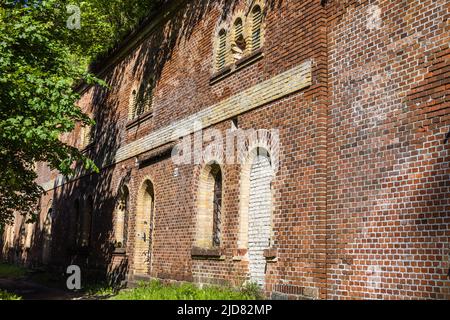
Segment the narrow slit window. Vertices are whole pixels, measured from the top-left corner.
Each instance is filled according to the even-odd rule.
[[[226,62],[226,37],[227,35],[225,30],[221,30],[219,33],[219,40],[217,54],[217,69],[220,70],[225,66]]]
[[[255,7],[252,11],[252,49],[253,51],[259,49],[261,46],[261,32],[262,16],[262,12],[260,7],[259,6],[255,6]]]
[[[134,89],[131,94],[131,102],[130,100],[131,108],[131,117],[132,119],[135,118],[136,114],[137,104],[137,91]]]
[[[220,247],[221,231],[221,222],[222,200],[222,175],[219,169],[214,176],[214,185],[213,208],[213,247]]]

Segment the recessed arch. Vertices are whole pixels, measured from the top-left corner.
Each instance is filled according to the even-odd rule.
[[[94,203],[93,198],[90,194],[86,199],[83,208],[83,210],[81,222],[81,244],[80,242],[81,247],[89,247],[91,243],[93,219]]]
[[[127,229],[128,223],[129,201],[129,196],[130,198],[129,190],[127,185],[122,185],[119,190],[118,195],[115,213],[114,222],[114,238],[115,246],[119,248],[125,248],[127,243]]]
[[[78,198],[73,201],[73,205],[71,209],[70,222],[69,245],[71,248],[75,248],[81,244],[81,229],[82,221],[80,204],[80,200]]]
[[[251,52],[260,49],[263,45],[264,40],[264,36],[263,15],[264,15],[263,8],[264,8],[262,2],[258,1],[259,2],[255,3],[251,9],[249,16],[250,23],[249,25],[250,29],[249,32],[251,47]]]
[[[47,213],[44,221],[42,230],[43,234],[42,233],[43,238],[42,247],[42,260],[43,264],[47,264],[49,263],[51,259],[52,241],[52,235],[53,213],[53,209],[51,206],[47,211]]]
[[[245,34],[244,30],[244,21],[243,17],[239,16],[234,20],[232,31],[231,53],[234,61],[235,62],[239,60],[245,55],[247,46]]]
[[[134,118],[136,114],[137,102],[137,91],[136,84],[131,90],[129,100],[128,115],[128,119],[130,120]]]
[[[266,261],[264,255],[264,250],[269,248],[273,245],[272,224],[273,192],[272,185],[274,177],[274,171],[271,156],[267,149],[260,147],[256,147],[251,150],[242,166],[240,182],[239,234],[238,235],[238,248],[247,252],[246,258],[249,263],[249,272],[250,280],[264,287],[265,281],[265,271]]]
[[[227,39],[228,35],[226,29],[222,27],[217,34],[216,45],[216,55],[215,59],[216,71],[219,71],[225,67],[227,63]]]
[[[195,246],[205,248],[220,247],[222,239],[222,232],[221,232],[223,217],[222,207],[223,205],[223,175],[221,167],[215,160],[205,165],[200,174],[197,201],[196,232],[195,233]]]
[[[147,177],[142,183],[138,191],[136,208],[135,223],[134,262],[134,274],[146,274],[150,273],[151,265],[153,241],[154,218],[155,214],[155,190],[154,185],[151,179]]]

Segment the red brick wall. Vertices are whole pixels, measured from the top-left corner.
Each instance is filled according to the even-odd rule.
[[[417,298],[450,298],[449,271],[449,211],[449,144],[444,141],[450,125],[448,95],[449,63],[449,5],[447,1],[344,1],[332,1],[327,4],[329,25],[328,43],[329,48],[330,95],[331,99],[328,138],[328,186],[327,190],[328,266],[328,299],[365,298],[390,299]],[[377,14],[378,9],[380,21],[369,19]]]
[[[274,179],[273,223],[274,245],[277,249],[277,261],[267,265],[266,292],[277,298],[449,298],[449,206],[448,143],[443,143],[450,124],[445,89],[448,84],[448,7],[441,1],[380,1],[368,12],[369,1],[282,1],[268,1],[265,34],[264,57],[216,83],[211,84],[214,34],[221,13],[225,11],[225,20],[230,21],[234,13],[243,10],[246,1],[216,2],[211,5],[189,4],[161,25],[139,46],[102,73],[111,89],[92,88],[84,92],[79,105],[97,119],[95,142],[89,150],[99,164],[112,162],[118,148],[293,68],[312,59],[312,85],[235,117],[240,129],[278,129],[280,138],[280,167]],[[196,203],[201,165],[176,166],[167,154],[138,168],[133,158],[103,168],[99,174],[85,177],[49,191],[42,203],[52,199],[56,215],[52,256],[54,267],[77,263],[103,273],[132,273],[136,222],[137,193],[146,178],[150,178],[155,188],[155,219],[151,264],[147,274],[158,278],[239,285],[247,275],[247,262],[233,259],[237,254],[241,167],[237,165],[222,166],[223,186],[222,259],[192,259],[191,252],[195,237]],[[157,80],[152,117],[133,129],[126,130],[129,99],[133,84],[142,73],[155,75]],[[90,252],[71,252],[68,243],[75,199],[85,200],[90,194],[94,197],[93,241]],[[113,213],[120,182],[125,181],[130,191],[130,214],[126,255],[113,253]],[[40,262],[40,243],[37,239],[26,260]],[[39,167],[41,184],[57,176]],[[231,120],[212,126],[223,131],[231,128]],[[75,144],[79,134],[78,128],[67,140]],[[378,9],[382,21],[369,20]],[[48,209],[42,204],[41,220]]]

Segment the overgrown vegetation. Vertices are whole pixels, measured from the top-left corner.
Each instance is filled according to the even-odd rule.
[[[47,163],[51,169],[57,170],[66,176],[72,176],[80,166],[87,170],[97,171],[95,164],[74,146],[61,141],[60,137],[72,131],[76,125],[90,126],[95,123],[76,106],[79,96],[75,88],[79,83],[105,84],[87,72],[88,64],[116,44],[117,40],[149,13],[160,0],[118,0],[114,1],[98,0],[81,1],[77,3],[81,15],[80,28],[68,28],[67,23],[71,16],[67,11],[67,5],[75,4],[68,0],[0,0],[0,167],[0,226],[11,223],[15,212],[28,217],[29,222],[33,221],[38,210],[35,206],[43,191],[36,181],[35,164],[41,162]]]
[[[15,279],[24,277],[26,274],[27,270],[21,267],[9,264],[1,263],[0,264],[0,278],[4,278]]]
[[[253,284],[244,286],[239,289],[215,286],[208,286],[200,288],[191,283],[175,284],[164,284],[160,281],[154,280],[152,282],[140,283],[138,287],[134,289],[127,289],[121,291],[111,299],[118,300],[258,300],[263,299],[263,295],[258,286]]]
[[[2,290],[0,290],[0,300],[21,300],[21,297],[12,293],[7,292]]]

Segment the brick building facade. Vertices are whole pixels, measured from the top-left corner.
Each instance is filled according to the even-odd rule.
[[[64,178],[39,163],[39,182],[47,192],[39,202],[39,221],[29,226],[20,217],[4,232],[2,257],[31,265],[46,265],[57,269],[75,263],[96,276],[106,276],[117,281],[155,278],[203,283],[240,285],[247,280],[260,284],[272,298],[345,299],[450,299],[450,251],[449,106],[450,6],[447,0],[305,0],[248,0],[175,1],[153,16],[95,68],[110,87],[83,87],[79,105],[97,121],[94,128],[79,128],[62,139],[86,151],[101,168],[99,175],[80,172],[76,177]],[[224,136],[223,143],[238,161],[228,161],[207,147]],[[226,137],[253,129],[244,141],[227,145]],[[184,155],[192,148],[191,161],[183,163],[174,162],[174,155]]]

